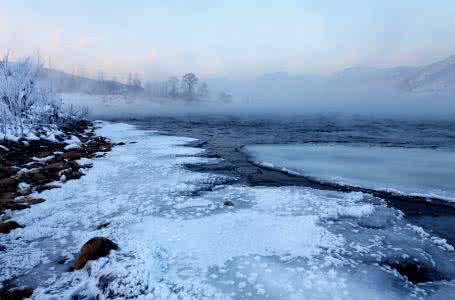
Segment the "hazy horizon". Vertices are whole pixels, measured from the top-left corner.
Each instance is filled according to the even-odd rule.
[[[39,52],[46,62],[55,68],[70,72],[76,71],[91,76],[102,70],[111,77],[123,78],[130,72],[138,73],[143,79],[159,79],[192,71],[205,78],[250,78],[270,73],[285,72],[292,74],[312,74],[327,75],[348,67],[360,66],[383,67],[425,65],[455,54],[455,41],[447,38],[455,33],[455,3],[445,0],[429,3],[420,3],[408,0],[399,2],[374,0],[362,1],[349,0],[334,4],[330,1],[296,1],[288,0],[277,3],[264,3],[260,1],[231,1],[227,2],[199,1],[130,1],[123,3],[108,1],[89,1],[65,2],[48,0],[35,2],[0,0],[0,53],[10,49],[14,58]]]

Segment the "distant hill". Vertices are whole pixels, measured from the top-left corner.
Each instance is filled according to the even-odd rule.
[[[417,72],[405,80],[405,87],[414,92],[437,93],[451,92],[455,94],[455,55],[444,60],[419,68]]]
[[[41,75],[42,82],[53,90],[58,93],[75,93],[98,94],[103,95],[108,94],[112,95],[121,94],[131,94],[143,92],[143,88],[139,86],[128,85],[112,80],[97,80],[65,73],[65,72],[53,69],[45,68]]]
[[[400,90],[413,93],[438,94],[451,94],[455,95],[455,55],[446,59],[425,66],[411,67],[380,68],[360,67],[349,68],[336,73],[335,77],[337,81],[358,84],[381,84],[399,89]]]

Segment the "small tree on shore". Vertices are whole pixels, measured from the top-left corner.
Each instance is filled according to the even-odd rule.
[[[46,126],[56,125],[65,119],[65,114],[61,99],[54,94],[39,83],[39,75],[42,70],[42,65],[38,62],[34,62],[29,58],[11,63],[7,53],[0,62],[0,116],[1,120],[0,129],[4,136],[9,135],[13,135],[19,137],[27,135],[30,131]]]
[[[170,77],[166,83],[167,92],[167,96],[173,98],[173,99],[177,98],[179,93],[178,88],[179,80],[177,77],[173,76],[171,77]]]
[[[227,103],[232,102],[233,96],[223,91],[219,94],[218,99],[220,102],[224,102]]]
[[[188,73],[184,75],[183,74],[181,85],[182,83],[182,87],[183,95],[184,97],[189,100],[193,100],[195,97],[195,88],[199,80],[197,76],[193,73]]]
[[[208,97],[209,95],[209,91],[207,83],[203,82],[198,88],[197,95],[200,99],[204,99]]]

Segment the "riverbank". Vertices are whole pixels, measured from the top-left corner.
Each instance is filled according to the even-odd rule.
[[[5,140],[0,140],[0,235],[7,235],[16,230],[24,228],[25,224],[17,221],[15,212],[29,209],[33,206],[45,202],[44,191],[61,188],[66,182],[79,179],[85,175],[86,170],[93,166],[90,160],[97,157],[101,157],[111,150],[113,144],[104,137],[96,135],[96,125],[88,121],[76,121],[53,132],[38,132],[25,138]],[[19,299],[31,295],[32,291],[29,287],[18,288],[14,281],[9,278],[0,285],[0,299]],[[10,245],[5,242],[0,242],[0,251],[9,256]]]
[[[0,280],[33,289],[32,299],[112,298],[191,299],[219,299],[260,298],[281,299],[304,298],[329,299],[408,299],[415,298],[434,299],[451,294],[455,267],[453,247],[445,241],[408,222],[400,211],[389,207],[382,200],[363,193],[328,191],[299,186],[250,186],[233,176],[211,172],[196,172],[186,169],[187,165],[210,166],[226,163],[221,157],[199,147],[209,146],[191,138],[160,134],[153,130],[144,130],[131,125],[118,123],[104,123],[96,132],[97,136],[106,136],[113,144],[124,143],[122,147],[115,147],[104,156],[92,160],[93,167],[80,179],[70,181],[58,189],[42,191],[42,196],[48,201],[14,213],[15,220],[25,226],[0,237],[0,243],[7,246],[6,252],[0,252]],[[78,256],[82,246],[93,237],[110,238],[113,251],[70,272],[71,267],[78,266]]]

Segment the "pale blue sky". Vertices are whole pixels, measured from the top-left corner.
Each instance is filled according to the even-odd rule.
[[[76,1],[38,0],[0,0],[0,50],[12,49],[17,56],[29,54],[39,49],[43,57],[51,57],[52,65],[69,70],[83,70],[87,73],[94,73],[99,69],[104,69],[107,73],[125,75],[129,70],[154,78],[194,71],[206,77],[232,76],[253,76],[269,72],[284,71],[295,73],[316,73],[327,74],[352,65],[382,66],[411,65],[427,63],[455,54],[455,0],[422,1],[418,0],[346,0],[342,1],[316,0],[287,0],[275,1],[243,0],[217,1],[213,0],[111,1],[80,0]]]

